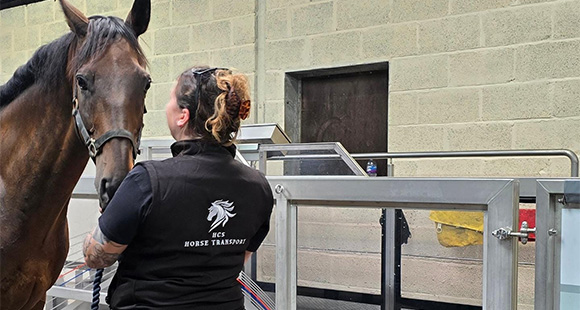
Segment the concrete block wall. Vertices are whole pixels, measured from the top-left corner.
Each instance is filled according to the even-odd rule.
[[[173,79],[193,63],[234,67],[248,74],[253,85],[263,85],[255,90],[254,111],[247,123],[276,122],[284,126],[285,101],[284,86],[285,72],[389,61],[389,151],[440,151],[486,149],[522,149],[567,148],[580,153],[580,15],[580,0],[214,0],[153,0],[151,26],[140,40],[148,58],[154,83],[147,98],[145,137],[167,136],[164,111]],[[379,229],[373,213],[340,214],[327,218],[329,212],[312,209],[300,212],[305,218],[299,230],[306,232],[322,227],[324,233],[318,236],[303,235],[301,253],[303,284],[377,292],[378,280],[367,281],[365,274],[377,274],[375,235],[372,231]],[[58,4],[52,0],[0,11],[0,83],[7,81],[14,70],[31,56],[35,49],[68,31]],[[397,176],[567,176],[570,164],[562,158],[524,159],[395,160]],[[408,212],[407,217],[415,231],[404,266],[418,274],[445,266],[453,266],[452,262],[427,259],[426,249],[419,258],[416,251],[434,247],[433,227],[424,214]],[[86,14],[127,16],[132,0],[70,0]],[[452,300],[476,300],[478,296],[467,293],[454,293],[451,286],[442,293],[426,287],[404,285],[407,294]],[[359,279],[354,274],[350,284],[344,279],[329,281],[334,275],[330,263],[348,262],[351,257],[358,257],[357,264],[361,271]],[[273,256],[268,255],[274,241],[271,237],[259,259],[263,262],[261,277],[267,279],[273,276]],[[314,269],[308,266],[319,261],[328,261],[326,268]],[[258,41],[263,45],[263,57],[257,57]],[[529,280],[533,272],[523,270],[521,278]],[[529,295],[521,301],[525,308],[531,304]],[[403,283],[416,283],[411,274]],[[258,21],[258,14],[263,14],[263,27]],[[344,244],[337,244],[337,238],[344,238]]]

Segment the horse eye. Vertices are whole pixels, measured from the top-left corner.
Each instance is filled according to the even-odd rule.
[[[152,81],[150,78],[147,80],[147,82],[145,86],[145,90],[146,92],[150,89]]]
[[[79,75],[76,76],[77,84],[80,89],[84,91],[88,89],[88,85],[87,81],[83,76]]]

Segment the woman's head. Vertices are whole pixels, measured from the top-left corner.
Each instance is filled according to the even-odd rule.
[[[232,143],[239,128],[241,120],[246,119],[249,113],[250,103],[249,85],[246,76],[241,74],[233,74],[229,69],[219,68],[210,68],[206,66],[190,68],[180,75],[171,94],[171,98],[166,108],[168,125],[172,135],[177,141],[192,138],[199,138],[210,141],[216,141],[221,144],[228,145]]]

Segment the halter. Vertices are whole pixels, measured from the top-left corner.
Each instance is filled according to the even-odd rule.
[[[76,130],[79,137],[88,150],[90,158],[94,161],[96,161],[96,157],[100,154],[102,148],[110,139],[119,138],[127,139],[131,142],[133,154],[133,159],[136,159],[137,155],[141,153],[139,147],[143,125],[140,129],[135,142],[134,138],[132,133],[125,129],[119,129],[109,130],[95,140],[89,133],[82,119],[79,109],[77,94],[76,82],[74,82],[73,108],[72,115],[75,120]]]

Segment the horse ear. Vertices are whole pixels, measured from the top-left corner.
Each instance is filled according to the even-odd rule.
[[[150,19],[151,7],[151,0],[135,0],[133,4],[132,8],[126,19],[125,23],[134,30],[135,34],[137,37],[142,34],[147,30]]]
[[[88,20],[86,16],[80,11],[69,3],[68,1],[64,0],[59,0],[61,6],[66,18],[67,23],[72,32],[73,32],[80,37],[84,37],[87,33],[88,24]]]

